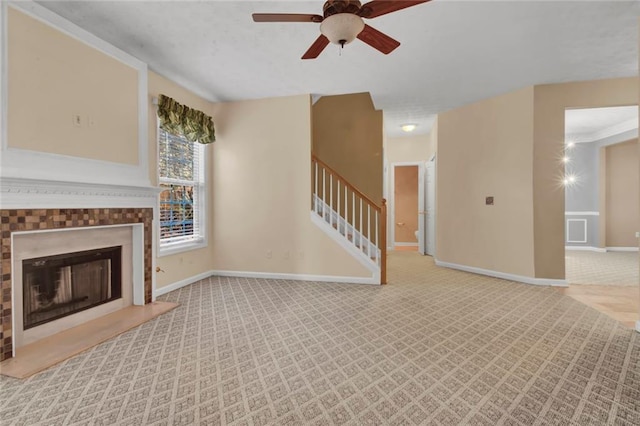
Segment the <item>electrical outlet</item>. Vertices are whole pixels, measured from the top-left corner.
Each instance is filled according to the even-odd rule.
[[[96,123],[96,121],[94,117],[92,116],[88,116],[88,121],[87,119],[88,125],[88,127],[95,127]]]

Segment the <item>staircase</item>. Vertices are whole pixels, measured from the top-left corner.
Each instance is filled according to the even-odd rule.
[[[387,216],[385,199],[378,205],[361,192],[334,170],[312,154],[312,192],[311,215],[313,221],[359,260],[366,267],[372,272],[375,281],[380,284],[386,284],[386,226]]]

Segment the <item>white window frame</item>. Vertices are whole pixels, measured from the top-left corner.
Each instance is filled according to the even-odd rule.
[[[208,164],[205,145],[195,142],[193,143],[198,153],[199,168],[198,172],[199,184],[193,191],[197,191],[198,209],[197,207],[199,235],[193,239],[169,243],[163,243],[161,239],[161,223],[159,216],[156,222],[158,257],[162,257],[176,254],[188,251],[204,248],[208,246],[208,237],[206,220],[208,207],[207,198],[207,192],[208,183],[206,177],[206,172]],[[157,163],[159,166],[160,146],[160,134],[161,130],[158,124],[157,129]],[[157,176],[158,188],[163,183],[175,183],[168,180],[164,181],[160,174],[160,169],[158,165],[157,170]],[[158,215],[160,215],[160,191],[157,198],[157,207]]]

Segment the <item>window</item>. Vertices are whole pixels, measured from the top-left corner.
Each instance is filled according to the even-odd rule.
[[[159,210],[160,214],[159,226],[160,254],[170,254],[174,252],[205,246],[206,242],[204,224],[205,195],[204,180],[204,152],[203,145],[189,141],[181,136],[177,136],[159,128],[158,132],[159,152],[159,181],[161,189]]]

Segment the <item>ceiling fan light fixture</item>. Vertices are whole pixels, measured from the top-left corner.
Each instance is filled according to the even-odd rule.
[[[320,29],[321,33],[332,43],[343,46],[352,42],[365,28],[365,24],[362,18],[352,13],[338,13],[325,18],[321,24]]]

